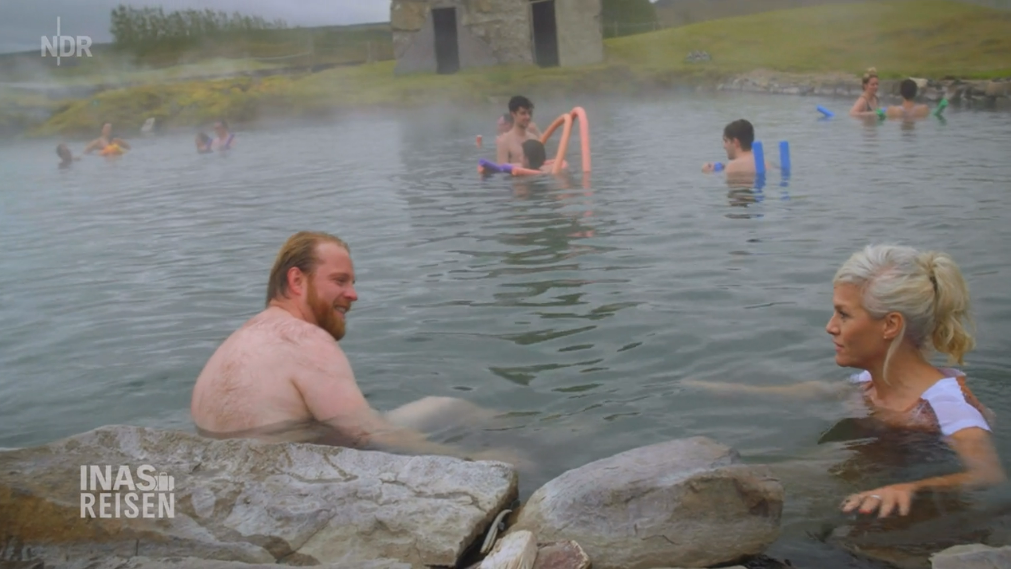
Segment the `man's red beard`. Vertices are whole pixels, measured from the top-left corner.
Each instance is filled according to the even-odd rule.
[[[337,341],[341,340],[345,334],[345,320],[336,314],[335,310],[338,305],[330,304],[326,303],[319,297],[311,279],[309,279],[307,289],[307,301],[310,309],[316,321],[317,325],[323,329],[333,337]]]

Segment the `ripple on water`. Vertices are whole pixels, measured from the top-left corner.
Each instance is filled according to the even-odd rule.
[[[473,164],[493,151],[473,148],[475,133],[491,140],[496,110],[485,115],[352,117],[332,123],[239,133],[240,146],[229,157],[193,155],[188,135],[137,139],[134,150],[115,162],[89,156],[68,171],[56,171],[50,143],[26,141],[0,148],[7,183],[0,192],[0,315],[0,447],[33,445],[113,422],[189,429],[188,405],[192,382],[218,343],[263,306],[266,276],[280,245],[294,230],[317,229],[337,233],[351,244],[360,299],[349,315],[349,333],[342,344],[370,401],[385,409],[427,394],[459,396],[507,411],[507,433],[541,449],[544,479],[589,460],[673,437],[707,435],[737,447],[751,460],[774,460],[810,452],[818,435],[840,412],[837,406],[707,394],[681,386],[683,378],[775,384],[846,376],[835,364],[824,327],[831,311],[831,276],[845,257],[869,242],[898,242],[950,251],[970,279],[980,342],[967,367],[975,393],[1000,414],[1011,410],[1004,340],[1010,333],[1007,179],[1011,119],[1004,114],[952,110],[945,125],[930,120],[909,128],[842,120],[821,124],[791,98],[716,97],[631,104],[586,101],[594,126],[594,175],[534,180],[478,179]],[[698,173],[702,163],[722,159],[721,132],[726,121],[750,117],[774,162],[776,140],[789,139],[795,167],[786,186],[774,170],[761,192],[729,190],[720,177]],[[538,116],[551,116],[572,106],[538,102]],[[996,435],[1001,453],[1011,455],[1011,440],[1001,431]]]

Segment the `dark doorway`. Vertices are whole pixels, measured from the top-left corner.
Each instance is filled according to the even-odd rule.
[[[445,8],[433,9],[432,14],[435,38],[435,50],[437,65],[437,74],[454,74],[460,69],[456,12],[456,8]]]
[[[531,0],[534,46],[534,59],[536,64],[542,67],[553,67],[559,65],[556,15],[555,10],[555,0]]]

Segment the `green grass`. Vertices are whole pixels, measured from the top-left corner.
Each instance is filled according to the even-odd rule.
[[[315,116],[341,109],[446,104],[458,105],[486,103],[490,97],[507,97],[519,91],[534,97],[560,95],[573,97],[596,92],[632,94],[667,85],[715,81],[760,68],[790,73],[851,73],[854,83],[867,67],[874,66],[884,78],[915,77],[940,78],[951,76],[966,79],[1011,76],[1011,13],[943,0],[895,0],[886,2],[816,6],[713,21],[605,41],[607,61],[596,66],[544,69],[532,66],[507,66],[466,70],[453,75],[420,74],[397,76],[391,61],[291,76],[157,83],[103,92],[84,101],[65,102],[46,123],[32,130],[32,135],[93,134],[102,122],[110,121],[127,131],[137,128],[149,117],[156,117],[163,126],[187,126],[204,124],[222,116],[236,122],[251,121],[268,115]],[[683,61],[690,50],[707,50],[714,61],[695,65]]]
[[[607,44],[609,58],[647,71],[690,72],[702,66],[721,73],[738,73],[760,68],[789,72],[808,73],[845,71],[858,75],[872,65],[886,78],[913,76],[936,78],[950,76],[973,78],[1011,75],[1011,11],[993,9],[947,0],[896,0],[888,2],[824,5],[709,21],[652,33],[612,39]],[[714,59],[705,65],[684,63],[684,57],[692,50],[707,50]]]

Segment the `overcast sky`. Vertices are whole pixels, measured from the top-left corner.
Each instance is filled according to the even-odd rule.
[[[109,33],[111,10],[121,3],[131,6],[160,6],[167,12],[188,8],[222,10],[231,13],[237,11],[245,15],[258,15],[269,21],[278,18],[285,20],[289,26],[337,25],[389,21],[390,0],[207,0],[203,2],[191,0],[0,0],[0,52],[41,50],[41,35],[52,36],[56,34],[56,18],[60,17],[62,35],[91,36],[93,43],[106,43],[112,39]]]

